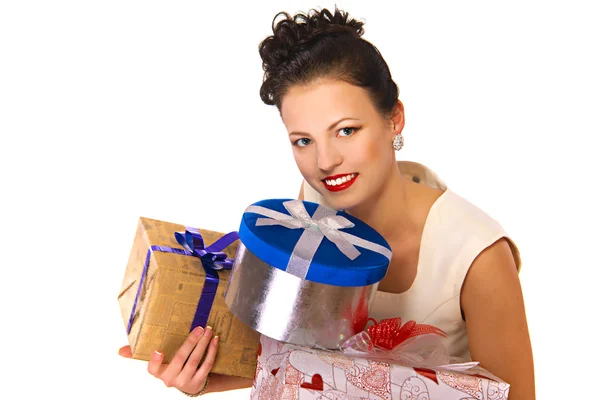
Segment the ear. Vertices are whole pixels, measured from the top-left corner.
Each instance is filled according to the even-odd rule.
[[[405,124],[404,108],[402,103],[399,99],[392,112],[391,123],[392,121],[392,131],[394,136],[402,132]]]

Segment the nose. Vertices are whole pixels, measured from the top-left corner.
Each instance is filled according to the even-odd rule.
[[[330,172],[334,170],[334,168],[341,164],[343,158],[336,146],[326,142],[322,143],[318,146],[317,163],[319,169],[325,172]]]

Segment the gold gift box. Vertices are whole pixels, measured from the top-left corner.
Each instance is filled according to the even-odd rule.
[[[163,351],[165,363],[170,362],[189,334],[192,323],[204,285],[206,273],[199,258],[188,255],[157,251],[152,251],[143,285],[138,299],[128,340],[134,358],[148,361],[155,350]],[[230,312],[224,300],[224,294],[230,274],[230,270],[220,270],[217,292],[209,314],[207,325],[213,327],[213,335],[219,335],[219,347],[214,366],[210,372],[253,379],[255,374],[257,353],[260,335],[242,322]],[[125,327],[127,329],[150,246],[165,246],[171,248],[182,249],[174,236],[174,232],[183,232],[186,228],[181,225],[141,217],[139,221],[135,238],[118,299]],[[207,248],[225,234],[199,229]],[[231,259],[235,258],[239,240],[222,251]]]

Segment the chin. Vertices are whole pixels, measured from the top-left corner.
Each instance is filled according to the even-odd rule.
[[[353,196],[346,196],[342,195],[332,196],[328,193],[322,196],[326,203],[332,208],[338,210],[348,210],[356,206],[357,203],[356,200],[351,198]]]

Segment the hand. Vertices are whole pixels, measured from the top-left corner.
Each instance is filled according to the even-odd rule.
[[[148,364],[148,372],[155,377],[162,380],[167,387],[174,387],[181,391],[190,394],[195,394],[201,391],[204,387],[209,373],[214,363],[218,346],[218,336],[212,337],[212,328],[207,326],[206,329],[199,327],[195,328],[188,336],[186,340],[177,352],[169,364],[162,364],[163,354],[157,351],[153,355],[151,360]],[[129,346],[124,346],[119,350],[119,354],[124,357],[131,358],[131,350]],[[208,346],[208,351],[204,360],[200,366],[199,365]]]

